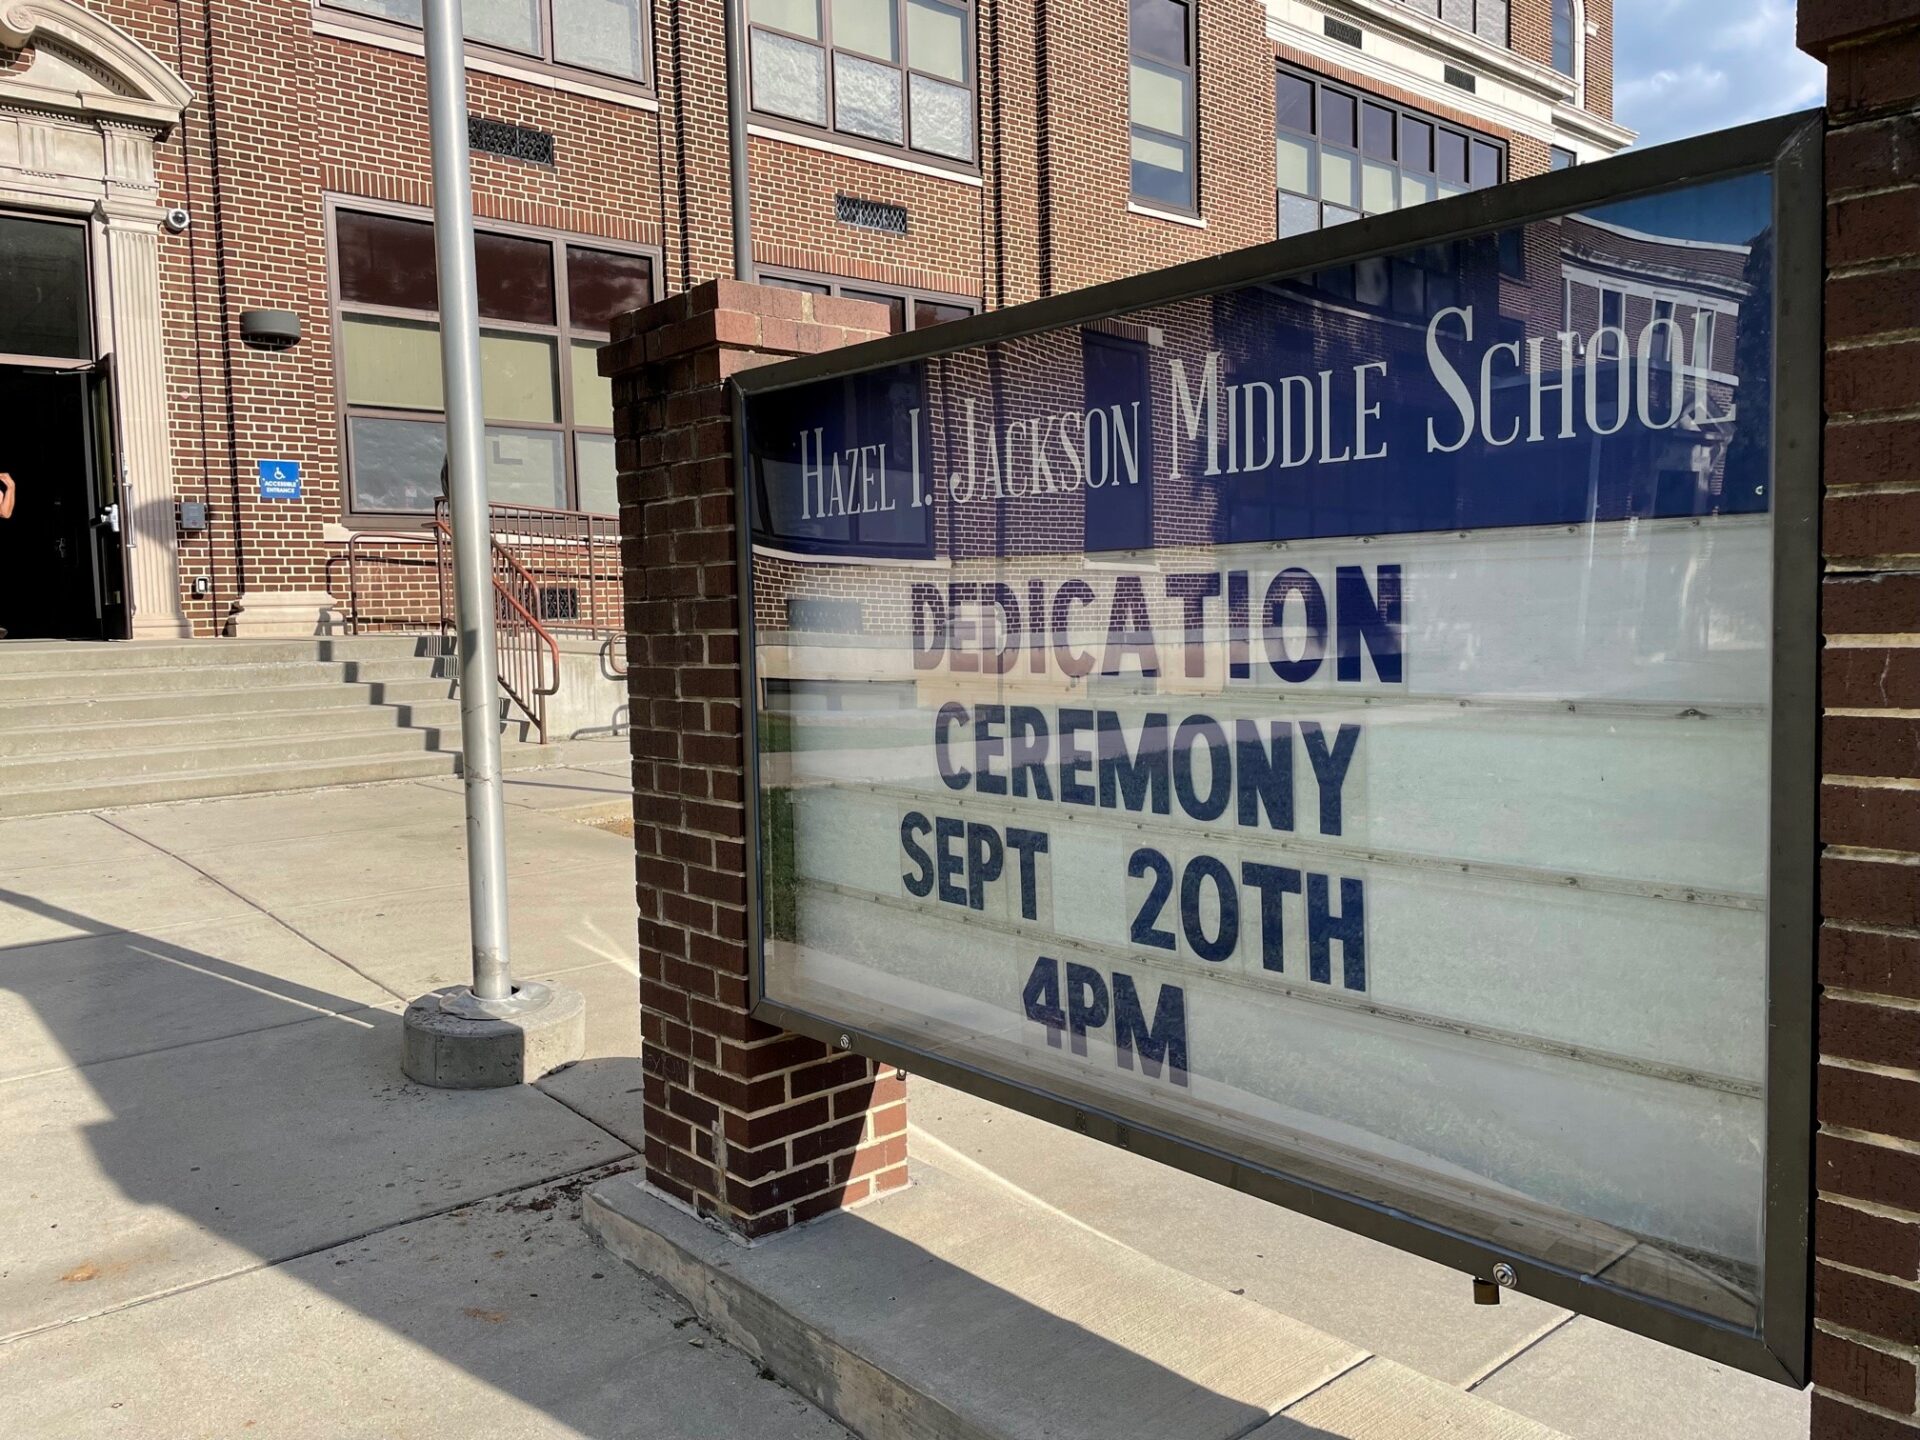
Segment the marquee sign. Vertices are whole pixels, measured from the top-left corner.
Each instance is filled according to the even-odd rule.
[[[757,1014],[959,1085],[1565,1305],[1791,1382],[1804,1373],[1811,1002],[1815,447],[1818,362],[1818,125],[1777,121],[738,377],[751,711]]]

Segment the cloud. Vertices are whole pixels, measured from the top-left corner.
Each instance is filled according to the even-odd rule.
[[[1753,0],[1746,4],[1730,4],[1725,0],[1617,0],[1615,22],[1615,116],[1640,133],[1640,144],[1654,144],[1820,104],[1825,92],[1824,68],[1794,47],[1794,7],[1790,0]]]

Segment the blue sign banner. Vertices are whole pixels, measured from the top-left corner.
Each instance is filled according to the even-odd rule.
[[[762,371],[742,382],[759,829],[760,993],[788,1016],[819,1019],[1182,1142],[1745,1333],[1759,1327],[1767,1204],[1778,257],[1773,173],[1758,170],[1321,268],[793,384]]]
[[[259,497],[263,499],[302,499],[302,465],[298,460],[257,460]]]

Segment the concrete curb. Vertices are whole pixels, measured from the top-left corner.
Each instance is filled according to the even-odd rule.
[[[1454,1440],[1564,1440],[1559,1433],[1139,1254],[969,1172],[920,1160],[914,1188],[749,1249],[701,1223],[627,1174],[598,1183],[585,1197],[583,1221],[605,1247],[683,1298],[705,1325],[859,1435],[879,1440]]]
[[[603,1181],[584,1196],[583,1223],[604,1247],[684,1300],[708,1328],[860,1436],[904,1440],[1002,1440],[998,1433],[980,1427],[906,1380],[858,1354],[753,1283],[750,1268],[736,1263],[752,1252],[709,1229],[646,1188],[636,1175],[625,1175],[622,1186]]]

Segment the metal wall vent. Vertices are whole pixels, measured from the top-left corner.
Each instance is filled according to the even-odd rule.
[[[1328,37],[1357,48],[1363,48],[1363,32],[1359,26],[1329,16],[1324,18],[1324,33]]]

